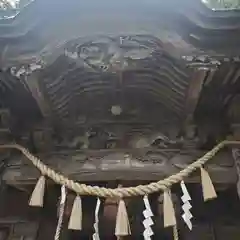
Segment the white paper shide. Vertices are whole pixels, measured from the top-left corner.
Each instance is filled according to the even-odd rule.
[[[153,215],[149,201],[147,196],[144,196],[143,201],[144,201],[145,209],[143,212],[144,218],[145,218],[143,222],[144,228],[145,229],[143,233],[144,239],[145,240],[151,240],[151,236],[155,235],[154,234],[151,227],[154,223],[152,219]]]
[[[184,181],[181,181],[181,187],[183,194],[181,198],[181,199],[183,203],[182,208],[183,212],[182,217],[184,221],[190,230],[192,230],[192,224],[191,220],[193,217],[193,216],[190,211],[190,210],[192,207],[192,206],[189,201],[191,200],[191,198],[189,194],[185,184]]]
[[[98,197],[95,211],[95,218],[94,227],[94,231],[93,238],[91,239],[96,240],[100,240],[99,231],[99,218],[98,214],[99,216],[99,211],[101,202],[99,198]]]

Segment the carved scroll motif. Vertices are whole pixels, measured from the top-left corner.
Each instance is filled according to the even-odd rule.
[[[57,171],[61,172],[79,181],[98,181],[96,180],[107,181],[116,179],[133,180],[148,180],[150,181],[162,179],[175,173],[181,170],[205,153],[200,151],[193,151],[181,153],[175,150],[171,151],[169,150],[165,151],[163,150],[139,154],[134,153],[134,151],[126,150],[107,150],[103,151],[79,151],[55,152],[39,155],[40,159],[44,160],[45,164],[53,168]],[[17,156],[12,158],[3,175],[3,180],[8,184],[24,183],[35,184],[39,177],[39,173],[32,165],[26,164],[23,156]],[[237,182],[237,176],[232,157],[232,153],[228,152],[218,154],[214,160],[208,166],[208,170],[210,171],[212,180],[214,182],[231,184]],[[187,180],[195,183],[199,181],[198,177],[193,176]]]

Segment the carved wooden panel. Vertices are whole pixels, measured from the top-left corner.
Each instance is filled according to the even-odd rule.
[[[235,164],[236,170],[238,175],[237,186],[237,190],[239,198],[240,196],[240,149],[234,148],[232,151],[233,157]]]
[[[130,152],[130,150],[104,150],[100,151],[79,151],[57,152],[41,155],[40,159],[50,167],[57,171],[62,173],[70,178],[82,181],[94,181],[98,180],[102,181],[117,180],[158,180],[178,172],[204,154],[204,152],[200,151],[179,152],[179,150],[142,151]],[[39,176],[39,171],[23,156],[12,158],[5,172],[3,178],[8,184],[23,183],[35,183]],[[206,167],[214,182],[225,183],[232,183],[236,182],[237,176],[231,153],[226,152],[222,152],[209,162]],[[197,172],[192,178],[187,179],[188,181],[199,182],[199,175]]]

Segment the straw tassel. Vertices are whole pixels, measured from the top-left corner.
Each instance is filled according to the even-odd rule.
[[[29,205],[32,206],[39,207],[43,207],[44,197],[45,187],[45,183],[46,181],[44,176],[41,176],[38,181],[32,193],[31,197],[29,201]]]
[[[201,171],[201,176],[202,188],[204,201],[209,201],[207,200],[213,199],[217,197],[217,195],[212,182],[210,177],[208,173],[205,169],[201,167],[200,169]]]
[[[116,220],[115,235],[118,237],[131,235],[130,225],[129,222],[126,206],[124,200],[121,199],[119,202],[117,215]]]
[[[77,195],[74,201],[73,205],[69,222],[68,229],[75,230],[82,230],[82,204],[81,197]]]
[[[163,204],[164,218],[164,227],[167,227],[176,225],[176,220],[175,213],[172,200],[171,197],[171,193],[170,189],[168,189],[164,191],[164,200]]]

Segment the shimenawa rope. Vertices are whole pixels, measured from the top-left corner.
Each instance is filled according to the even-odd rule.
[[[61,185],[65,185],[67,188],[72,190],[81,195],[91,195],[101,197],[116,197],[118,198],[136,196],[142,196],[170,188],[172,185],[179,182],[192,173],[192,172],[201,167],[208,161],[215,156],[217,152],[227,145],[240,144],[240,141],[226,141],[221,142],[203,156],[176,174],[172,175],[165,179],[145,185],[139,185],[135,187],[119,188],[112,189],[103,187],[93,186],[78,183],[74,181],[69,179],[61,174],[56,172],[52,169],[47,166],[38,158],[34,156],[25,148],[17,144],[7,145],[0,145],[0,149],[16,149],[20,151],[24,155],[32,162],[34,166],[38,168],[42,175],[48,176],[50,178],[55,182]]]

